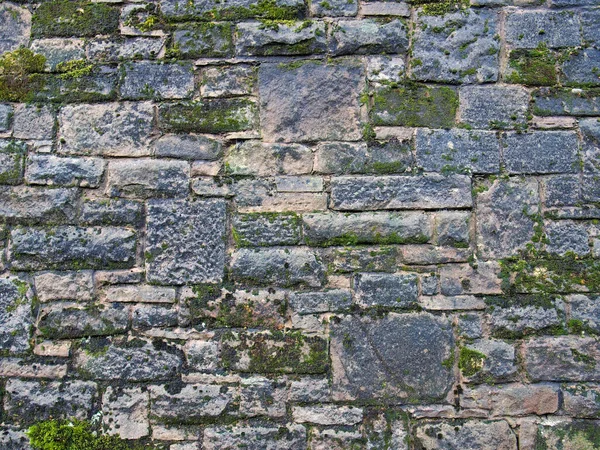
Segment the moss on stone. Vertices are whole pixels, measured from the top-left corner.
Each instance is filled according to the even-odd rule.
[[[81,37],[90,37],[100,34],[112,34],[118,31],[119,24],[120,10],[104,3],[99,3],[76,0],[50,0],[42,3],[36,10],[32,20],[32,36],[37,37],[70,37],[74,36]]]
[[[554,85],[557,81],[556,58],[554,54],[548,49],[543,42],[535,49],[518,49],[511,51],[509,58],[509,66],[513,71],[508,75],[507,80],[512,83],[539,86]]]
[[[458,366],[461,371],[465,376],[470,377],[482,370],[484,362],[487,358],[486,355],[476,350],[470,349],[466,347],[462,347],[459,353],[459,357]]]
[[[34,92],[40,89],[43,85],[43,79],[40,74],[44,69],[46,59],[43,55],[39,55],[26,48],[21,47],[11,52],[6,52],[0,56],[0,101],[30,101]]]
[[[85,60],[70,60],[72,61],[61,62],[56,66],[56,70],[61,73],[60,78],[64,79],[77,78],[90,75],[95,65],[89,63]]]

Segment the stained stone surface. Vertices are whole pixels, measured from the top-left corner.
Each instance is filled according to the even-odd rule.
[[[6,353],[23,353],[29,349],[30,327],[34,320],[31,309],[31,292],[28,283],[16,277],[6,277],[0,279],[0,317],[2,318],[0,330],[0,339],[2,351]]]

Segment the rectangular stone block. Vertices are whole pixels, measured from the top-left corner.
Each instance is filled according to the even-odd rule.
[[[123,334],[128,330],[129,322],[129,310],[120,305],[98,305],[86,306],[85,308],[73,306],[52,305],[41,309],[36,325],[39,333],[49,339],[70,339],[94,336],[101,336]]]
[[[11,231],[11,243],[9,248],[11,267],[20,270],[61,269],[125,268],[132,267],[135,262],[135,253],[137,240],[135,232],[125,228],[113,227],[106,227],[102,228],[94,227],[59,226],[44,228],[18,228]]]
[[[111,199],[100,199],[84,198],[81,206],[79,219],[81,224],[86,225],[114,225],[121,226],[125,225],[138,226],[141,221],[143,204],[140,202],[115,198]]]
[[[358,271],[385,272],[392,272],[399,262],[401,252],[399,249],[404,247],[393,246],[367,247],[350,247],[335,247],[330,249],[322,254],[329,271],[335,273],[350,273]]]
[[[126,160],[113,160],[108,163],[106,194],[112,197],[138,198],[165,197],[186,197],[189,192],[189,177],[190,167],[188,162],[172,160],[146,159],[130,159]]]
[[[279,144],[263,143],[259,141],[249,140],[238,144],[230,148],[225,159],[225,166],[227,174],[238,175],[271,176],[276,175],[297,175],[310,174],[313,167],[313,153],[309,147],[299,144]]]
[[[36,291],[38,298],[41,302],[45,302],[57,300],[64,300],[87,301],[92,300],[94,293],[94,285],[91,271],[77,271],[75,272],[47,272],[39,273],[34,276]]]
[[[501,279],[499,278],[500,272],[500,267],[496,261],[489,262],[479,262],[476,269],[467,264],[458,264],[446,265],[442,267],[440,273],[442,294],[451,296],[463,294],[500,294],[502,291],[500,285]]]
[[[371,19],[363,19],[354,21],[339,21],[333,28],[329,48],[334,55],[364,54],[386,54],[405,53],[408,48],[408,36],[406,23],[399,19],[394,19],[389,21],[381,22]]]
[[[459,92],[460,101],[459,112],[459,121],[475,128],[491,129],[498,129],[524,127],[526,124],[530,98],[529,92],[525,88],[518,86],[463,86]]]
[[[507,171],[512,174],[523,173],[572,173],[579,170],[578,158],[579,141],[575,132],[567,131],[539,131],[541,132],[523,133],[508,132],[503,139],[503,157]]]
[[[164,47],[166,38],[162,37],[157,38],[151,37],[137,37],[133,38],[122,39],[104,38],[89,39],[86,46],[86,52],[90,60],[105,62],[118,62],[127,59],[133,59],[137,56],[143,59],[154,59],[160,54]]]
[[[363,418],[363,409],[352,406],[324,405],[320,406],[296,406],[293,408],[292,415],[296,423],[309,423],[321,425],[354,425],[361,422]]]
[[[290,293],[289,300],[291,306],[294,311],[300,314],[310,314],[326,312],[330,311],[335,312],[342,311],[349,308],[352,303],[352,296],[350,291],[339,289],[334,290],[307,292],[300,292]]]
[[[149,405],[149,394],[143,387],[130,387],[120,389],[112,386],[108,386],[102,397],[102,416],[103,424],[106,428],[108,434],[113,435],[117,435],[124,439],[139,439],[148,435],[150,430],[148,415]]]
[[[26,144],[16,141],[7,141],[0,141],[0,185],[16,185],[21,183],[23,176],[23,167],[27,149]]]
[[[89,72],[78,77],[68,76],[64,76],[67,74],[56,74],[40,75],[41,85],[32,95],[34,100],[38,102],[71,103],[113,101],[117,100],[118,68],[109,66],[92,66]]]
[[[222,146],[220,141],[201,135],[188,134],[182,135],[168,134],[162,136],[153,143],[155,156],[159,157],[183,159],[196,160],[203,160],[212,161],[220,158],[222,150]]]
[[[176,29],[173,33],[173,47],[170,51],[178,56],[184,58],[192,58],[213,57],[215,58],[232,56],[234,48],[232,39],[233,33],[233,28],[231,24],[227,23],[197,23],[191,26],[186,25]]]
[[[259,0],[236,0],[225,3],[221,3],[216,1],[191,3],[187,0],[160,0],[161,11],[165,16],[171,20],[191,19],[196,20],[210,21],[221,20],[237,20],[250,18],[263,19],[275,19],[279,20],[290,19],[297,19],[303,17],[306,9],[305,4],[299,0],[276,0],[271,3],[266,3]]]
[[[76,212],[76,204],[79,197],[78,189],[61,188],[53,189],[44,189],[36,187],[18,186],[13,187],[5,186],[0,186],[0,217],[10,223],[32,223],[49,222],[54,223],[67,222],[74,219]]]
[[[448,448],[466,448],[470,446],[476,448],[485,448],[491,441],[497,450],[518,450],[517,438],[506,420],[467,420],[459,422],[428,422],[424,421],[418,425],[415,431],[415,442],[417,446],[433,450],[440,450]]]
[[[233,221],[233,234],[236,245],[244,247],[286,245],[296,245],[300,242],[301,236],[301,219],[296,213],[255,213],[253,214],[244,214],[236,215]]]
[[[8,276],[0,279],[0,350],[4,353],[23,353],[30,349],[30,345],[29,340],[34,319],[32,311],[32,301],[33,293],[28,283],[16,277]]]
[[[324,22],[305,22],[300,21],[289,23],[275,23],[270,26],[255,22],[241,23],[237,25],[236,31],[238,38],[236,42],[236,55],[247,56],[297,55],[305,55],[325,53],[327,48],[326,39],[326,30]]]
[[[357,299],[357,303],[364,307],[380,306],[390,308],[408,308],[416,306],[418,294],[418,278],[416,274],[382,274],[365,273],[361,274],[357,274],[354,279],[354,288],[356,292]]]
[[[225,259],[225,242],[226,206],[224,200],[207,200],[191,202],[184,200],[151,200],[148,205],[146,256],[147,281],[162,284],[176,284],[218,282],[222,279]]]
[[[176,293],[175,288],[146,285],[123,285],[119,286],[110,286],[101,291],[100,295],[100,299],[105,302],[123,302],[146,303],[174,303]]]
[[[25,179],[30,184],[35,184],[55,186],[75,186],[95,188],[99,186],[104,170],[105,162],[99,158],[65,158],[52,155],[43,155],[39,154],[29,156],[25,172]]]
[[[300,425],[289,425],[284,427],[262,426],[209,426],[204,431],[202,443],[203,449],[210,450],[225,450],[229,448],[243,447],[249,450],[259,450],[263,449],[276,450],[302,450],[306,448],[306,428]]]
[[[241,392],[240,405],[240,413],[248,417],[264,416],[273,417],[284,417],[286,413],[287,387],[286,381],[271,381],[270,379],[261,377],[253,377],[242,380],[240,388]]]
[[[0,53],[12,51],[16,49],[20,46],[26,46],[30,38],[31,30],[31,14],[27,8],[10,3],[4,3],[0,8],[0,33],[3,37],[0,47]]]
[[[425,174],[420,176],[342,177],[333,178],[331,182],[331,208],[338,210],[416,209],[468,208],[472,205],[470,177],[463,175],[454,175],[444,176],[436,174]]]
[[[528,11],[516,11],[509,14],[506,19],[506,39],[509,44],[516,48],[534,48],[541,44],[544,44],[551,48],[574,47],[581,45],[580,23],[579,17],[571,11]]]
[[[462,377],[466,382],[476,384],[486,384],[516,381],[518,378],[518,370],[515,346],[501,340],[491,339],[477,339],[461,347],[458,356],[458,366]],[[481,323],[477,322],[478,326],[478,330],[481,331]],[[489,385],[484,387],[489,390]],[[491,406],[486,409],[492,409]]]
[[[31,139],[48,140],[53,138],[54,134],[55,111],[54,108],[47,106],[34,106],[26,105],[17,105],[14,111],[13,124],[13,137],[19,139]]]
[[[562,63],[561,70],[562,75],[561,80],[565,86],[600,86],[600,77],[598,74],[600,70],[600,50],[590,48],[571,53]]]
[[[215,67],[210,67],[203,70],[202,75],[200,89],[200,93],[202,97],[225,97],[251,95],[256,85],[257,77],[257,68],[253,66],[243,65],[231,65],[233,66]]]
[[[556,89],[540,89],[534,93],[534,103],[533,110],[534,114],[541,116],[558,116],[563,115],[586,116],[597,116],[600,111],[600,91],[597,89],[583,89],[579,90],[554,88]]]
[[[354,0],[332,0],[332,1],[316,3],[318,2],[310,3],[310,10],[311,16],[322,17],[352,17],[356,15],[358,10],[358,3]]]
[[[125,63],[121,66],[122,74],[120,86],[120,94],[123,99],[139,100],[148,99],[160,100],[161,99],[181,99],[190,97],[194,90],[194,69],[192,65],[188,63],[175,63],[169,64],[146,61]]]

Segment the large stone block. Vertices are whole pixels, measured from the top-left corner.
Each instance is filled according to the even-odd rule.
[[[238,55],[249,56],[292,55],[306,55],[323,53],[327,50],[326,41],[326,31],[324,22],[303,22],[274,24],[270,27],[257,22],[237,24],[237,32],[236,51]]]
[[[313,166],[313,153],[309,147],[299,144],[271,144],[252,140],[245,141],[230,148],[225,159],[227,173],[235,175],[250,175],[261,176],[310,174]]]
[[[217,282],[222,279],[225,259],[225,202],[221,200],[209,200],[192,202],[184,200],[154,200],[149,202],[148,211],[146,257],[147,277],[149,281],[164,284],[175,284]]]
[[[28,183],[55,186],[77,186],[95,188],[99,186],[104,170],[104,161],[99,158],[64,158],[51,155],[32,155],[28,158],[25,174],[25,178]]]
[[[395,19],[388,22],[380,22],[370,19],[362,19],[354,21],[338,21],[333,29],[331,37],[330,48],[333,54],[338,55],[361,54],[386,54],[403,53],[407,51],[408,47],[408,36],[406,24],[401,19]]]
[[[469,421],[427,422],[417,425],[415,432],[415,444],[417,449],[439,450],[454,449],[484,449],[491,445],[497,450],[517,450],[517,437],[505,420],[491,421],[467,420]]]
[[[575,450],[582,449],[593,449],[598,446],[600,439],[598,433],[600,426],[600,421],[596,420],[570,420],[566,418],[562,420],[538,419],[537,421],[527,422],[521,425],[521,430],[519,434],[520,448],[527,448],[552,450],[571,449]]]
[[[4,2],[0,7],[0,54],[12,51],[23,45],[24,47],[28,44],[31,32],[31,14],[27,8],[6,2]]]
[[[563,83],[567,86],[577,86],[582,85],[589,86],[600,85],[600,50],[590,48],[575,52],[567,59],[563,63],[561,69],[563,76],[564,74]]]
[[[118,387],[108,386],[102,397],[102,414],[103,424],[106,428],[108,434],[117,435],[124,439],[138,439],[149,435],[149,421],[148,417],[149,405],[149,393],[145,388],[139,387],[128,387],[122,388]]]
[[[588,296],[577,294],[568,297],[568,300],[571,307],[570,314],[571,319],[569,323],[570,326],[578,331],[585,331],[600,334],[600,297],[596,296]]]
[[[418,295],[418,278],[416,274],[389,274],[365,273],[356,275],[354,283],[358,304],[364,307],[369,307],[378,306],[390,308],[408,308],[416,306]]]
[[[543,415],[557,412],[559,403],[559,389],[557,385],[541,384],[527,384],[513,383],[496,387],[480,386],[466,388],[461,397],[461,407],[468,410],[485,411],[493,417],[504,416]]]
[[[535,11],[526,11],[516,11],[509,14],[506,19],[506,40],[512,46],[518,48],[536,48],[539,44],[546,45],[551,48],[570,47],[575,47],[581,45],[581,38],[579,17],[571,11],[547,11],[541,10]]]
[[[459,112],[460,122],[476,128],[490,129],[522,127],[526,124],[530,98],[529,92],[525,88],[518,86],[465,86],[460,89],[459,93],[460,101]]]
[[[30,328],[34,320],[31,308],[32,291],[26,282],[16,277],[10,277],[0,278],[0,350],[5,353],[23,353],[29,349]]]
[[[129,321],[129,311],[120,305],[105,305],[97,306],[93,305],[85,308],[55,306],[42,309],[38,316],[37,329],[45,337],[51,339],[59,339],[121,334],[127,332]]]
[[[299,243],[301,239],[301,227],[302,225],[300,217],[294,213],[283,213],[279,214],[275,213],[256,213],[252,214],[246,214],[236,215],[233,222],[234,238],[238,246],[250,247],[259,246],[294,245]]]
[[[558,116],[563,115],[586,116],[597,116],[600,111],[600,96],[597,90],[591,89],[561,89],[557,88],[549,89],[544,88],[534,92],[534,103],[533,110],[534,114],[541,116]]]
[[[506,168],[510,174],[531,173],[571,173],[579,170],[578,155],[579,142],[575,132],[567,131],[541,131],[528,133],[507,132],[503,139],[503,156]]]
[[[180,99],[190,97],[194,90],[194,69],[191,64],[181,63],[168,64],[144,61],[127,63],[122,66],[123,76],[120,86],[120,94],[123,99],[132,99],[136,100],[145,99]]]
[[[0,217],[5,221],[11,223],[25,223],[30,224],[47,222],[52,223],[71,222],[76,216],[76,207],[79,197],[78,189],[61,188],[51,189],[43,189],[38,187],[18,186],[13,187],[5,186],[0,186]]]
[[[92,300],[94,293],[94,285],[91,271],[76,271],[71,272],[46,272],[38,273],[34,276],[37,298],[42,302],[46,302],[56,300],[64,300],[87,301]]]
[[[449,322],[426,313],[414,314],[400,314],[390,313],[384,318],[376,319],[347,316],[331,322],[331,353],[333,373],[333,394],[335,400],[346,400],[385,401],[407,403],[419,403],[431,401],[442,402],[450,389],[453,381],[452,369],[444,362],[450,360],[454,350],[454,340]]]
[[[304,16],[306,5],[300,0],[276,0],[272,2],[266,2],[259,0],[235,0],[225,3],[214,0],[203,2],[190,2],[186,0],[160,0],[161,11],[168,18],[174,20],[189,19],[209,21],[220,20],[236,20],[249,18],[266,19],[296,19]]]
[[[518,367],[517,367],[515,346],[500,340],[486,339],[478,339],[460,349],[458,366],[464,379],[470,383],[483,383],[512,381],[516,380]]]
[[[205,429],[202,442],[203,448],[207,450],[225,450],[235,448],[243,448],[247,450],[304,450],[306,447],[306,428],[300,425],[291,425],[283,427],[265,426],[210,426]]]
[[[359,99],[363,86],[363,67],[355,63],[344,62],[325,64],[318,62],[305,61],[298,64],[262,64],[259,70],[259,87],[261,108],[260,117],[264,140],[272,142],[282,141],[346,140],[351,141],[360,139],[361,135],[359,120]]]
[[[87,2],[83,0],[70,1],[60,0],[52,0],[42,3],[35,11],[32,22],[32,34],[37,37],[49,37],[53,36],[66,37],[76,36],[81,37],[92,37],[97,35],[117,33],[119,25],[120,9],[103,3]]]
[[[171,134],[166,134],[154,142],[155,156],[159,157],[197,160],[204,160],[211,161],[219,159],[222,151],[222,147],[219,141],[201,135],[187,134],[183,135]]]

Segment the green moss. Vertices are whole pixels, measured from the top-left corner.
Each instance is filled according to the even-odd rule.
[[[78,0],[53,0],[44,2],[36,9],[32,19],[32,36],[37,37],[70,37],[74,36],[81,37],[91,37],[101,34],[112,34],[118,31],[119,24],[120,10],[104,3],[97,3]]]
[[[465,376],[470,377],[482,370],[484,362],[487,358],[487,356],[480,352],[466,347],[462,347],[459,353],[459,357],[458,366],[461,371]]]
[[[448,13],[466,9],[469,7],[469,0],[412,0],[410,3],[421,6],[422,8],[420,13],[426,15],[443,15]]]
[[[546,47],[545,43],[540,43],[536,49],[516,49],[511,52],[509,58],[509,67],[514,71],[507,77],[507,81],[512,83],[538,86],[555,85],[557,80],[556,59],[554,54]]]
[[[233,29],[230,23],[197,23],[192,26],[186,24],[185,29],[177,30],[177,38],[173,44],[167,51],[166,57],[170,58],[188,58],[211,57],[222,57],[232,55],[234,49],[233,42]]]
[[[326,239],[311,239],[306,236],[307,245],[320,247],[339,246],[353,246],[363,244],[388,245],[395,244],[423,244],[429,241],[428,236],[422,235],[409,236],[409,237],[400,236],[397,232],[392,232],[388,234],[382,235],[376,232],[366,235],[360,235],[352,232],[348,232]]]
[[[15,185],[20,183],[22,179],[25,160],[26,146],[20,145],[13,141],[10,141],[9,144],[0,151],[0,155],[4,155],[3,159],[4,165],[0,169],[0,185]]]
[[[58,64],[56,68],[58,72],[62,72],[60,76],[62,79],[77,78],[90,75],[94,67],[93,64],[88,64],[87,60],[72,60],[70,61],[62,62]]]
[[[453,368],[455,359],[455,354],[454,349],[451,350],[451,354],[449,357],[442,361],[442,366],[447,369],[451,370]]]
[[[283,2],[278,3],[276,0],[260,0],[255,4],[249,5],[248,7],[240,6],[229,6],[225,3],[215,1],[216,7],[209,10],[204,10],[205,3],[201,2],[197,9],[193,0],[189,0],[188,5],[177,13],[176,20],[228,21],[234,21],[253,18],[257,19],[278,20],[292,20],[302,18],[305,14],[306,7],[304,4],[296,5],[287,5]]]
[[[192,132],[219,133],[241,131],[251,129],[254,125],[257,112],[256,104],[248,99],[220,99],[210,101],[169,104],[162,105],[159,109],[159,114],[161,126],[164,130],[176,132]]]
[[[4,53],[0,57],[0,100],[5,101],[30,101],[34,92],[43,86],[43,80],[39,74],[43,71],[47,59],[42,55],[38,55],[26,48],[21,47],[11,52]]]

